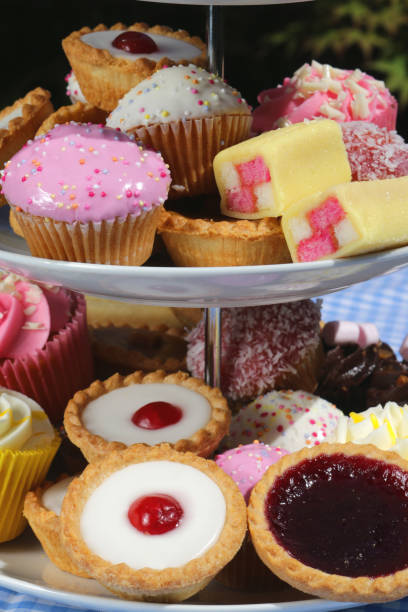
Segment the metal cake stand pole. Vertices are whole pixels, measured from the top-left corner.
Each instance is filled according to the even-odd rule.
[[[223,24],[222,6],[209,5],[207,11],[207,43],[209,67],[212,72],[221,76],[222,78],[224,75],[224,47]]]
[[[220,307],[210,307],[204,309],[205,339],[205,363],[204,376],[206,384],[215,387],[220,387],[221,377],[220,371],[221,357],[221,321],[222,313]],[[223,77],[224,75],[224,63],[222,6],[209,5],[207,11],[207,42],[209,65],[210,71]]]

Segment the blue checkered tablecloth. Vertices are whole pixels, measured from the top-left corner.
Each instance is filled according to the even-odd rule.
[[[379,277],[333,294],[323,297],[322,319],[325,321],[342,319],[358,322],[374,322],[378,327],[381,339],[390,344],[397,353],[403,339],[408,332],[408,292],[404,292],[408,285],[408,268],[389,275]],[[43,600],[36,599],[0,587],[0,612],[72,612],[79,609]],[[386,604],[374,604],[355,608],[362,612],[385,612],[408,611],[408,598]],[[80,609],[87,612],[87,608]]]

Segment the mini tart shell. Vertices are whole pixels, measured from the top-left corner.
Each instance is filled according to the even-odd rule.
[[[241,545],[246,529],[246,509],[245,502],[236,485],[213,461],[209,461],[190,453],[178,453],[166,444],[153,447],[133,446],[123,451],[113,452],[102,461],[89,465],[80,476],[72,482],[63,503],[61,517],[63,542],[69,553],[83,570],[113,592],[124,598],[147,601],[176,602],[188,598],[206,586],[210,581],[228,562],[236,553]],[[130,464],[162,460],[183,463],[199,470],[205,474],[217,484],[223,493],[226,503],[226,517],[223,529],[216,543],[202,555],[181,566],[159,570],[147,568],[134,570],[124,563],[113,565],[93,553],[86,545],[81,536],[80,529],[80,517],[87,500],[94,491],[107,477]]]
[[[205,397],[211,405],[211,416],[206,426],[195,432],[191,437],[179,440],[175,443],[167,445],[180,452],[188,451],[204,457],[209,456],[217,447],[222,438],[228,433],[230,420],[230,412],[226,401],[218,388],[211,388],[198,379],[190,377],[187,373],[183,372],[168,374],[161,369],[148,374],[138,371],[125,377],[115,374],[103,382],[97,380],[86,390],[77,392],[67,406],[64,417],[64,427],[71,442],[80,448],[85,457],[90,463],[98,460],[113,451],[126,449],[128,445],[117,441],[110,442],[98,435],[90,432],[85,428],[82,419],[82,414],[89,402],[116,389],[135,384],[165,383],[178,385],[191,390]],[[148,445],[138,443],[130,446],[150,448]]]
[[[179,213],[163,209],[159,221],[158,232],[161,236],[168,252],[174,263],[179,266],[192,267],[201,266],[205,267],[216,266],[261,265],[267,264],[286,263],[292,261],[278,218],[266,218],[258,220],[229,220],[215,221],[211,219],[190,218]]]
[[[11,119],[8,124],[8,129],[0,129],[0,168],[30,139],[34,137],[37,130],[46,118],[52,113],[54,109],[50,99],[51,95],[50,92],[40,87],[38,87],[29,92],[22,98],[15,101],[12,105],[7,107],[0,111],[0,119],[3,119],[11,113],[21,107],[21,116]],[[7,203],[0,192],[0,205]]]
[[[149,325],[145,324],[138,327],[128,325],[114,326],[99,326],[90,328],[91,341],[94,357],[104,363],[109,365],[113,368],[112,373],[118,372],[122,374],[129,374],[137,370],[149,372],[161,369],[167,372],[175,372],[186,369],[185,357],[187,347],[183,332],[180,328],[169,328],[165,324],[157,325]]]
[[[376,578],[364,576],[354,578],[325,572],[305,565],[292,556],[279,544],[269,528],[265,515],[265,499],[276,479],[292,467],[307,459],[311,459],[321,455],[342,454],[348,456],[363,456],[395,465],[408,472],[408,463],[395,453],[381,450],[371,445],[337,444],[324,444],[301,450],[283,457],[268,470],[252,491],[248,508],[248,524],[253,544],[258,554],[267,567],[280,578],[301,591],[320,597],[337,601],[370,602],[382,602],[395,600],[408,595],[408,568],[389,575]]]
[[[54,112],[46,118],[46,119],[40,126],[36,134],[36,136],[47,133],[49,131],[57,125],[73,122],[82,123],[104,124],[109,113],[89,104],[85,104],[81,102],[75,102],[77,103],[60,107]]]
[[[49,558],[59,569],[81,577],[89,577],[86,573],[79,568],[67,553],[61,541],[61,528],[60,517],[54,512],[46,508],[42,502],[42,496],[47,489],[55,483],[47,482],[44,485],[28,492],[24,501],[23,514],[40,542],[45,552]]]
[[[94,28],[85,27],[73,32],[62,41],[62,45],[85,98],[93,105],[106,111],[112,111],[124,95],[141,81],[147,78],[155,71],[165,66],[194,63],[199,66],[205,67],[207,61],[205,44],[197,37],[190,37],[186,31],[182,30],[174,31],[167,27],[158,25],[151,27],[144,23],[135,23],[129,27],[122,23],[118,23],[109,28],[102,24],[100,24]],[[156,62],[146,57],[131,60],[112,56],[107,49],[97,49],[83,42],[80,38],[86,34],[105,30],[127,30],[170,37],[190,44],[197,47],[197,57],[176,62],[165,57]]]

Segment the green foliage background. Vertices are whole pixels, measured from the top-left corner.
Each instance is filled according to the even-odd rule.
[[[342,68],[359,68],[383,80],[399,101],[399,130],[408,136],[408,120],[404,118],[408,113],[408,0],[317,0],[300,4],[270,6],[264,10],[254,7],[243,16],[236,12],[229,15],[227,25],[227,43],[236,66],[245,64],[244,50],[234,35],[244,20],[247,24],[246,37],[253,45],[255,71],[246,76],[246,87],[252,80],[259,82],[264,74],[264,84],[261,88],[274,86],[305,62],[314,59]]]

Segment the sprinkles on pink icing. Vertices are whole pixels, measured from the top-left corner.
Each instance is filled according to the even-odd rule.
[[[124,96],[108,118],[107,125],[126,132],[136,127],[157,123],[167,123],[178,120],[200,118],[230,113],[235,114],[250,114],[250,109],[239,93],[218,76],[191,64],[187,66],[175,66],[159,70],[150,77],[141,82]]]
[[[216,456],[214,461],[236,482],[247,503],[253,486],[258,482],[269,467],[274,464],[283,456],[289,452],[282,448],[270,446],[270,445],[256,441],[251,444],[241,445],[235,448],[226,451]]]
[[[242,409],[233,417],[230,429],[230,440],[242,444],[247,444],[255,440],[282,448],[289,452],[294,452],[302,448],[317,445],[323,442],[330,442],[334,440],[334,434],[340,417],[343,413],[328,401],[303,391],[272,391],[258,398]]]
[[[5,166],[2,177],[3,193],[8,202],[33,215],[51,218],[55,221],[88,223],[125,217],[129,214],[137,216],[163,204],[166,199],[171,179],[169,170],[159,153],[145,150],[126,135],[118,131],[98,125],[71,123],[55,126],[51,131],[28,142]]]

